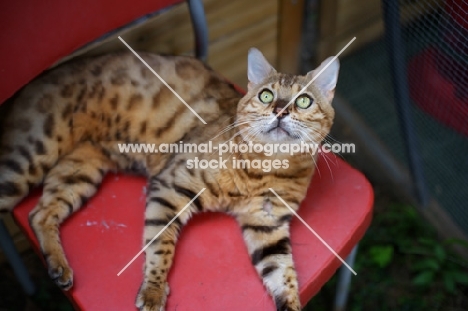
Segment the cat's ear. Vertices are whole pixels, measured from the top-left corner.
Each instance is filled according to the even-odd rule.
[[[337,82],[340,65],[338,58],[330,57],[323,61],[319,67],[312,71],[307,74],[307,78],[311,79],[318,75],[313,83],[318,87],[327,98],[330,102],[333,98],[335,89]]]
[[[259,50],[255,48],[251,48],[248,53],[248,78],[249,82],[255,84],[259,84],[267,78],[271,74],[277,71],[272,67]]]

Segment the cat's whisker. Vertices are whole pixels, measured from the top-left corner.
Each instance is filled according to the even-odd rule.
[[[255,119],[256,118],[254,118],[250,116],[246,117],[238,117],[234,120],[235,121],[231,123],[225,126],[226,127],[230,127],[228,126],[235,125],[237,123],[245,121],[247,121]]]
[[[246,121],[242,123],[225,130],[214,137],[206,141],[205,143],[208,143],[209,141],[213,141],[214,139],[227,132],[235,128],[235,127],[250,123],[250,121]],[[217,151],[213,151],[211,155],[216,152]]]
[[[251,132],[250,130],[245,136],[245,140],[243,140],[247,142],[247,143],[260,131],[262,130],[258,128],[251,128]]]
[[[239,131],[229,139],[228,140],[223,142],[222,144],[227,144],[225,143],[229,142],[237,137],[237,136],[242,135],[242,133],[251,129],[250,127],[247,128]],[[230,152],[228,159],[228,161],[231,157],[233,153],[234,152]]]
[[[319,168],[313,154],[312,153],[311,151],[310,153],[309,153],[316,169],[320,177],[321,177],[320,169]],[[299,134],[301,137],[301,139],[305,141],[302,135],[304,134],[306,134],[300,131]]]
[[[313,130],[315,129],[308,129],[310,130],[314,133],[313,134],[317,135],[318,137],[317,141],[321,142],[325,140],[323,139],[326,139],[326,135],[323,135],[321,132],[317,131]]]
[[[335,156],[340,156],[343,160],[343,157],[340,152],[328,152],[324,153],[324,156],[329,155],[329,154]],[[330,158],[330,162],[331,160],[332,162],[335,166],[337,165],[336,158],[332,159],[333,158]],[[328,142],[326,142],[330,145],[332,145]]]
[[[311,137],[306,131],[302,130],[299,131],[303,134],[304,134],[309,141],[306,141],[314,144],[316,144],[316,140]]]
[[[329,165],[327,158],[328,154],[326,152],[322,152],[323,154],[324,159],[325,157],[325,161],[327,161],[327,166],[330,166]],[[335,166],[337,165],[337,162],[330,159]],[[310,136],[305,132],[302,133],[306,135],[310,138]],[[330,171],[331,171],[330,167],[329,167]],[[323,141],[327,142],[326,140]],[[335,154],[334,152],[333,154]]]
[[[309,139],[311,143],[314,143],[312,139],[311,140],[309,136],[308,138],[308,134],[302,131],[299,131],[298,134],[300,135],[301,139],[304,143],[308,144],[310,142],[306,139]],[[310,153],[312,155],[309,151],[308,153]]]
[[[242,139],[242,143],[243,142],[247,144],[248,144],[250,135],[253,133],[255,133],[261,131],[261,127],[260,129],[254,128],[249,128],[248,127],[249,131],[245,136],[241,135]],[[229,153],[228,161],[229,161],[234,153],[233,151]]]
[[[335,138],[329,134],[325,135],[321,133],[322,132],[318,130],[311,126],[311,127],[306,126],[302,128],[304,128],[314,132],[314,133],[318,134],[323,138],[321,139],[326,140],[330,143],[335,143],[342,144],[344,143],[340,141]],[[333,141],[328,141],[327,137],[328,138],[332,140]],[[304,122],[304,123],[308,124],[305,122]],[[302,126],[301,124],[300,126]]]
[[[330,144],[328,145],[333,145],[333,143],[329,141],[325,138],[322,140],[322,144],[324,142]],[[334,153],[332,154],[337,155],[341,157],[342,158],[344,157],[340,154],[342,153]],[[334,161],[330,159],[334,165],[337,165],[336,158]],[[324,158],[327,154],[326,152],[322,152],[324,153]]]
[[[344,143],[340,141],[335,138],[329,134],[327,135],[326,136],[326,137],[335,143],[343,144],[341,143]]]
[[[222,130],[220,134],[216,135],[213,139],[217,137],[221,134],[229,130],[238,126],[246,123],[253,122],[257,121],[259,119],[256,117],[242,117],[244,118],[239,118],[234,122],[228,125]]]
[[[250,127],[249,127],[245,129],[243,129],[239,131],[235,134],[229,139],[223,142],[222,144],[226,144],[226,143],[231,141],[232,140],[236,137],[240,135],[246,131],[250,130]]]
[[[225,141],[219,144],[220,145],[226,144],[228,142],[232,140],[236,137],[240,135],[244,132],[251,129],[250,128],[249,126],[248,128],[241,130],[232,136],[232,137]],[[210,154],[210,158],[214,153],[219,152],[219,148],[218,150],[212,150],[214,151]],[[249,123],[251,122],[247,122],[245,123]],[[232,153],[231,151],[230,156]],[[230,159],[230,158],[231,157],[227,158]]]
[[[327,165],[328,169],[329,169],[332,180],[334,181],[334,178],[333,173],[327,159],[328,158],[326,154],[322,157]]]
[[[239,122],[237,121],[229,125],[222,130],[215,136],[209,139],[208,141],[216,139],[216,138],[225,133],[239,126],[250,123],[255,120],[251,119],[253,120],[242,120],[242,122]]]
[[[311,131],[314,133],[312,134],[317,134],[319,137],[319,141],[322,141],[326,136],[326,135],[324,136],[321,131],[318,130],[313,128],[314,127],[308,127],[303,124],[299,123],[294,123],[300,128],[297,130],[302,130],[306,133]]]
[[[331,175],[333,181],[333,174],[330,166],[328,160],[328,156],[330,156],[326,153],[322,152],[322,158],[324,158],[325,163],[326,163]],[[308,134],[303,132],[302,133],[308,136]],[[336,166],[336,161],[334,163]],[[320,172],[319,173],[320,175]]]
[[[264,291],[257,303],[254,305],[257,306],[261,304],[262,306],[261,310],[262,308],[263,310],[265,306],[265,302],[269,299],[269,295],[268,292]]]
[[[344,143],[340,141],[336,139],[336,138],[329,134],[328,134],[323,137],[327,137],[333,141],[333,142],[338,143]],[[320,133],[312,126],[310,127],[306,126],[306,128],[313,131],[317,133]]]

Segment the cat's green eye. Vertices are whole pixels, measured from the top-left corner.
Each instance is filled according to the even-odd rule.
[[[267,104],[272,102],[274,98],[274,96],[272,92],[268,90],[264,89],[259,95],[259,98],[261,102]]]
[[[296,100],[295,102],[296,106],[302,109],[306,109],[306,108],[310,107],[313,101],[308,95],[300,95]]]

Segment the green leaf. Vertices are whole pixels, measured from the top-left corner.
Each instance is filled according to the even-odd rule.
[[[384,245],[382,246],[374,246],[370,248],[369,253],[372,262],[381,268],[383,268],[389,265],[393,259],[394,249],[392,245]]]
[[[455,291],[456,286],[455,285],[455,281],[451,274],[445,273],[443,276],[444,285],[446,290],[450,293],[454,293]]]
[[[440,268],[439,262],[436,260],[432,258],[427,258],[413,265],[412,269],[416,271],[427,270],[438,271]]]
[[[439,262],[444,262],[446,257],[446,252],[444,248],[441,245],[437,244],[434,248],[434,253]]]
[[[413,279],[413,284],[419,286],[426,286],[430,284],[433,281],[435,274],[433,271],[424,271],[420,273]]]
[[[468,285],[468,273],[463,272],[459,271],[453,273],[452,276],[455,282],[460,284],[467,285]]]
[[[432,254],[425,248],[417,246],[411,245],[412,246],[400,249],[401,252],[406,254],[415,255],[420,255],[431,256]]]
[[[436,240],[427,238],[419,238],[418,241],[420,244],[428,246],[434,246],[438,244],[438,242]]]
[[[405,216],[406,216],[411,219],[417,219],[418,215],[418,214],[414,208],[410,206],[405,206],[404,211]]]

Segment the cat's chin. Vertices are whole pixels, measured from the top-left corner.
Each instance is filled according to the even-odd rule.
[[[292,139],[291,134],[286,130],[280,127],[275,127],[264,134],[269,138],[269,140],[276,142],[284,142],[291,141]]]
[[[270,130],[263,134],[265,138],[266,142],[275,142],[288,143],[292,143],[297,141],[297,138],[294,138],[291,134],[291,133],[284,129],[280,127],[277,127]]]

